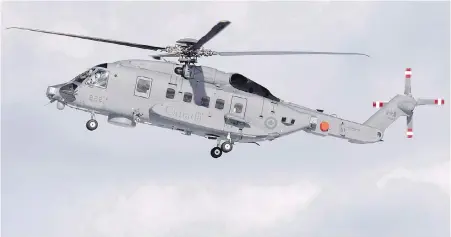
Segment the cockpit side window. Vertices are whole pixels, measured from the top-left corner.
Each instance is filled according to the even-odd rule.
[[[100,68],[96,68],[91,74],[90,72],[87,81],[86,79],[86,84],[90,86],[93,86],[105,89],[107,87],[109,75],[108,71],[105,70]]]

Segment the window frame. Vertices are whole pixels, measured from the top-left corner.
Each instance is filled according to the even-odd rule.
[[[149,98],[152,86],[152,79],[147,77],[141,76],[137,76],[137,77],[135,85],[134,95],[140,97],[145,98]],[[149,87],[146,93],[141,92],[137,91],[138,87],[138,84],[140,80],[147,81],[149,82]]]

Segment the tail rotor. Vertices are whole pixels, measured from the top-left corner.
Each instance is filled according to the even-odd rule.
[[[406,116],[406,127],[407,125],[406,134],[407,138],[413,138],[413,115],[414,110],[417,106],[428,105],[444,105],[445,101],[441,98],[434,99],[426,98],[420,98],[416,99],[412,96],[411,87],[412,68],[406,68],[405,73],[405,82],[404,95],[399,95],[394,98],[388,102],[378,101],[373,102],[373,107],[380,109],[380,117],[385,115],[392,121],[385,121],[381,119],[379,122],[379,116],[375,116],[367,121],[366,124],[371,125],[375,125],[385,129],[390,124],[399,116]]]

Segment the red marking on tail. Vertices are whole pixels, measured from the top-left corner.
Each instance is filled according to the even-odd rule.
[[[384,103],[385,102],[376,101],[374,102],[373,103],[373,107],[374,107],[378,108],[383,107]]]
[[[445,103],[444,99],[435,99],[434,102],[436,104],[443,105]]]

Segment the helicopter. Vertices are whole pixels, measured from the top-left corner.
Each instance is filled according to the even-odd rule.
[[[419,105],[444,105],[444,99],[415,99],[411,92],[411,68],[405,69],[405,85],[404,94],[398,94],[387,102],[375,101],[372,106],[379,109],[363,123],[343,119],[333,114],[327,114],[321,109],[313,109],[282,100],[274,95],[265,87],[239,73],[229,73],[211,67],[196,65],[198,57],[221,56],[317,54],[330,55],[353,55],[370,57],[362,53],[299,51],[237,51],[219,52],[203,48],[204,45],[230,24],[230,21],[220,21],[205,35],[198,40],[191,38],[179,39],[174,46],[161,47],[80,35],[20,27],[10,27],[6,29],[18,29],[95,41],[161,52],[152,56],[154,60],[133,59],[99,64],[78,75],[70,81],[47,87],[46,96],[51,103],[56,102],[57,109],[62,110],[67,107],[90,113],[91,117],[86,123],[86,127],[90,132],[98,129],[97,115],[106,116],[109,123],[124,127],[135,127],[140,123],[178,131],[185,135],[198,135],[217,142],[209,154],[214,158],[219,158],[224,153],[230,153],[236,143],[249,143],[260,145],[259,142],[270,141],[301,131],[314,135],[335,137],[356,144],[369,144],[382,142],[385,130],[402,115],[407,119],[407,138],[413,138],[413,111]],[[178,62],[169,61],[164,58],[178,58]]]

